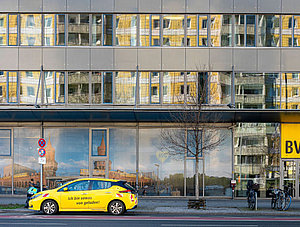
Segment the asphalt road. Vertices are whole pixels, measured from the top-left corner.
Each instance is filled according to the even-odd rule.
[[[205,226],[213,227],[218,226],[243,226],[247,227],[264,226],[300,226],[300,217],[286,217],[282,218],[276,217],[255,217],[251,216],[237,217],[207,216],[198,217],[192,216],[161,216],[155,215],[147,216],[139,215],[115,216],[99,214],[100,215],[82,214],[78,215],[72,214],[64,214],[52,216],[47,216],[40,214],[28,214],[26,215],[8,215],[0,217],[0,226],[52,226],[82,226],[86,227],[91,226],[114,226],[118,227],[141,226],[151,227],[155,226],[164,227],[171,227],[184,226],[188,227]]]

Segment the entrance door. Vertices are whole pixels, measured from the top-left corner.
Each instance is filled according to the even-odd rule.
[[[299,190],[298,186],[299,186],[298,180],[297,177],[299,177],[299,161],[295,160],[282,160],[283,176],[283,185],[293,184],[292,185],[294,190],[293,191],[293,197],[294,197],[298,198],[299,194],[298,192]]]

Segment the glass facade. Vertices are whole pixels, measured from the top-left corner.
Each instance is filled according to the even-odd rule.
[[[68,45],[71,46],[88,46],[89,44],[89,14],[69,14],[68,17]]]
[[[27,46],[41,46],[42,21],[42,15],[40,14],[20,14],[20,45]]]
[[[65,15],[53,14],[45,14],[44,17],[44,46],[64,46],[65,44]]]
[[[184,15],[164,15],[162,20],[163,24],[162,34],[163,38],[163,46],[178,47],[183,46],[185,45],[184,38]]]
[[[68,75],[68,102],[71,103],[89,103],[89,72],[69,72]]]
[[[116,46],[137,46],[137,15],[131,14],[126,15],[122,14],[118,15],[116,15]]]

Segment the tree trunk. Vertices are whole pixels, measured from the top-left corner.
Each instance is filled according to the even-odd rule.
[[[196,160],[195,173],[195,196],[198,201],[199,198],[199,177],[198,179],[199,173],[199,159],[197,155],[195,158],[196,159],[195,162]]]

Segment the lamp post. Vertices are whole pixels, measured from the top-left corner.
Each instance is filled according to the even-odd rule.
[[[157,168],[157,195],[159,195],[159,167],[160,165],[156,163],[154,164]]]

